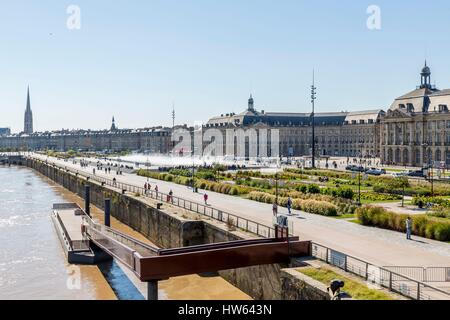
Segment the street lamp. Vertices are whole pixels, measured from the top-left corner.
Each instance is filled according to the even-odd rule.
[[[426,157],[427,172],[426,179],[427,180],[431,183],[431,196],[433,199],[434,195],[434,178],[433,171],[434,167],[432,164],[432,158],[430,153],[428,152],[427,147],[429,146],[428,143],[425,143],[421,146],[423,146],[424,153]]]
[[[313,70],[313,82],[311,88],[311,94],[312,112],[311,116],[312,126],[312,167],[314,170],[315,166],[315,156],[316,150],[315,131],[315,105],[316,95],[315,78],[315,74]]]
[[[361,140],[359,140],[359,158],[358,177],[358,205],[361,206],[361,174],[362,162],[363,152],[362,147],[363,141]]]
[[[192,185],[193,193],[196,193],[195,182],[195,165],[194,154],[192,151]]]
[[[278,206],[278,178],[279,180],[278,171],[275,175],[276,189],[276,203]]]

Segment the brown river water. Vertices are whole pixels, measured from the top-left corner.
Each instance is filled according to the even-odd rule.
[[[115,281],[116,285],[114,290],[104,276],[105,271],[96,266],[72,266],[68,265],[50,216],[53,203],[76,202],[82,206],[83,200],[30,169],[24,168],[0,166],[0,299],[20,299],[31,300],[35,299],[56,300],[114,300],[124,296],[118,293],[121,287],[120,279]],[[196,274],[160,282],[160,295],[162,299],[179,300],[189,300],[229,299],[244,300],[251,298],[219,277],[201,277]],[[112,217],[112,227],[150,244],[148,239]],[[94,207],[92,211],[94,219],[103,220],[102,212]]]

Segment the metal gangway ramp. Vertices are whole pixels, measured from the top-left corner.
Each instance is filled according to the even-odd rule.
[[[310,256],[311,243],[307,241],[299,241],[298,237],[243,240],[194,246],[170,249],[161,249],[144,243],[109,227],[96,223],[86,214],[83,218],[83,225],[80,229],[86,239],[122,263],[128,268],[143,282],[148,282],[148,298],[156,300],[157,296],[158,281],[165,280],[173,277],[211,272],[261,265],[284,263],[289,263],[292,256],[299,257]]]

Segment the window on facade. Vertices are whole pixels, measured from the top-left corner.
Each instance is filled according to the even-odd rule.
[[[441,104],[440,106],[439,104],[439,112],[447,112],[448,110],[448,106],[446,105]]]
[[[414,110],[414,105],[410,103],[408,103],[407,106],[407,112],[413,112]]]
[[[436,151],[435,160],[437,161],[441,161],[442,159],[441,160],[442,155],[440,150],[438,150]]]
[[[399,108],[401,109],[405,109],[405,107],[406,109],[405,104],[399,104]]]
[[[421,154],[420,150],[416,150],[415,155],[415,160],[416,164],[422,163],[421,162]]]
[[[357,121],[356,120],[352,120],[352,124],[357,124]]]

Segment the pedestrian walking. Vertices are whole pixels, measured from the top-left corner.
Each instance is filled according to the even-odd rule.
[[[407,240],[412,240],[411,236],[412,234],[412,221],[411,217],[408,217],[406,221],[406,226]]]
[[[208,202],[208,195],[206,192],[204,195],[204,201],[205,205],[208,205],[207,200]]]
[[[156,198],[158,198],[158,191],[159,189],[157,185],[155,187]]]
[[[116,178],[113,178],[113,185],[116,186],[117,184]]]
[[[288,197],[287,204],[288,214],[291,215],[292,201],[291,197]]]
[[[172,202],[173,202],[173,192],[174,191],[170,190],[169,195],[169,201]]]
[[[272,210],[273,208],[273,215],[276,217],[278,214],[278,206],[276,202],[274,202],[273,205]]]

